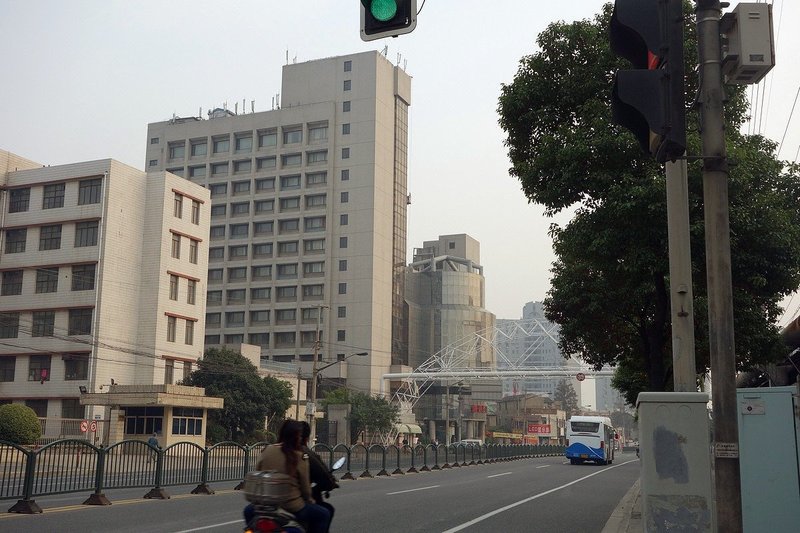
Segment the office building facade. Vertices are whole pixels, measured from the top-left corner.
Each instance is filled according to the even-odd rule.
[[[176,118],[148,125],[146,163],[148,169],[166,170],[211,190],[211,216],[205,346],[250,344],[260,346],[262,362],[298,363],[309,373],[315,356],[320,364],[341,361],[325,370],[322,381],[373,392],[381,390],[381,377],[392,364],[407,364],[408,355],[402,342],[403,292],[402,266],[405,262],[406,236],[408,108],[410,104],[410,76],[375,51],[284,65],[279,107],[266,112],[238,113],[216,108],[205,117]],[[367,351],[368,357],[347,358],[351,354]]]

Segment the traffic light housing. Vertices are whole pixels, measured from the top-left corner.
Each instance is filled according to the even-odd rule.
[[[629,70],[619,70],[615,75],[612,97],[612,120],[630,130],[636,137],[643,149],[654,156],[661,163],[683,156],[686,147],[683,51],[683,16],[681,0],[616,0],[610,24],[610,44],[613,52],[629,60],[635,69]]]
[[[369,41],[386,37],[393,37],[413,31],[416,26],[417,11],[416,0],[361,0],[361,29],[360,33],[362,41]]]

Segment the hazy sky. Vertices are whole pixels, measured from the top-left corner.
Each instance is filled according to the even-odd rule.
[[[216,1],[0,0],[0,47],[3,57],[0,79],[0,147],[46,165],[109,158],[143,169],[147,123],[178,116],[191,116],[214,107],[255,100],[255,111],[269,110],[281,84],[281,67],[288,61],[304,61],[388,47],[388,59],[404,67],[413,78],[410,115],[408,251],[442,234],[467,233],[481,242],[481,260],[486,278],[487,308],[501,318],[520,318],[525,302],[543,299],[548,289],[553,253],[541,207],[529,204],[512,177],[496,112],[501,83],[511,83],[521,57],[536,51],[535,38],[551,21],[593,18],[604,2],[597,0],[573,0],[566,2],[506,0],[427,0],[421,10],[415,32],[404,36],[365,43],[359,39],[359,0]],[[791,26],[800,19],[798,2],[775,1],[777,66],[754,95],[762,111],[752,126],[779,142],[784,133],[800,83],[800,70],[788,58],[790,49],[796,53],[800,39]],[[792,117],[780,156],[793,161],[800,146],[800,117]],[[800,308],[800,296],[789,307]]]

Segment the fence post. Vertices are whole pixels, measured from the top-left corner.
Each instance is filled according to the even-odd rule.
[[[412,446],[410,449],[410,458],[411,462],[409,470],[406,472],[411,473],[416,473],[420,472],[416,469],[415,462],[415,457],[416,455],[415,450]],[[404,445],[404,450],[407,446],[409,445]]]
[[[18,501],[15,505],[10,508],[8,512],[27,514],[34,514],[43,512],[36,502],[31,499],[33,488],[33,483],[35,470],[36,456],[36,452],[32,451],[28,452],[24,452],[27,458],[25,476],[23,490],[23,499]]]
[[[346,471],[344,475],[343,473],[342,479],[354,480],[356,479],[353,475],[351,471],[351,458],[352,446],[346,448],[346,458],[347,456],[346,465]]]
[[[154,448],[150,445],[146,444],[149,448],[153,449],[156,454],[155,487],[142,497],[146,499],[170,499],[170,495],[161,487],[163,480],[163,451],[160,447]]]
[[[401,450],[399,446],[394,446],[395,449],[397,453],[397,467],[392,473],[393,475],[396,474],[404,475],[406,473],[402,470],[401,465]]]
[[[201,476],[201,483],[195,488],[191,492],[191,494],[204,494],[211,495],[216,493],[209,487],[208,482],[208,463],[209,447],[204,448]]]
[[[97,453],[97,464],[95,484],[95,491],[88,499],[83,502],[83,505],[111,505],[111,503],[106,496],[102,493],[103,487],[106,451],[106,449],[101,445]]]
[[[390,476],[386,469],[387,455],[387,447],[383,445],[382,464],[382,469],[378,472],[377,476]]]

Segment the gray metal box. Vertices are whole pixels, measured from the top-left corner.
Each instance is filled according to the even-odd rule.
[[[763,78],[775,64],[774,43],[772,24],[772,5],[765,3],[739,3],[731,13],[726,13],[721,19],[720,30],[723,35],[723,43],[722,56],[722,67],[726,83],[739,84],[755,84]]]

